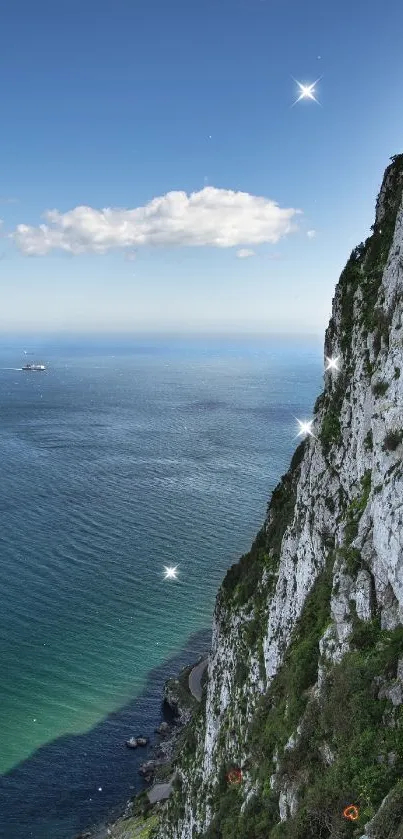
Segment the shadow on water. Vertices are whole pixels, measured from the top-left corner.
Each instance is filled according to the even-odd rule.
[[[139,764],[153,756],[151,746],[159,740],[153,729],[162,721],[162,693],[165,680],[178,674],[179,670],[209,650],[211,643],[211,630],[203,630],[190,637],[186,646],[181,652],[150,672],[144,691],[120,710],[111,714],[85,734],[63,736],[39,749],[30,757],[0,779],[0,837],[11,839],[70,839],[80,832],[107,819],[116,808],[121,808],[129,798],[145,786],[138,772]],[[130,736],[150,736],[149,747],[134,750],[125,749],[124,742]]]

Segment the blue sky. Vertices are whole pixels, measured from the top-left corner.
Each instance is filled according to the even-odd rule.
[[[379,182],[391,155],[401,152],[403,134],[401,33],[403,25],[403,6],[391,0],[349,0],[336,3],[266,0],[61,0],[22,0],[3,9],[0,39],[2,106],[0,197],[0,327],[4,332],[182,330],[322,332],[328,322],[335,283],[351,249],[369,233]],[[298,93],[293,78],[311,83],[321,76],[316,91],[321,105],[305,100],[291,107]],[[102,215],[103,208],[120,208],[121,214]],[[48,210],[58,210],[52,218],[42,216]]]

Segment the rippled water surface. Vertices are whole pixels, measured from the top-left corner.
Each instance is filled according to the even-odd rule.
[[[248,547],[264,516],[268,496],[287,467],[296,443],[296,417],[308,418],[321,385],[322,356],[319,342],[256,339],[168,340],[147,337],[130,343],[43,344],[31,349],[48,367],[45,373],[22,373],[23,350],[17,341],[0,347],[0,653],[1,691],[0,718],[0,835],[12,839],[68,839],[136,787],[138,758],[121,747],[126,735],[157,724],[162,680],[208,645],[208,635],[194,637],[181,657],[190,636],[209,627],[216,591],[227,567]],[[163,581],[163,565],[178,565],[179,580]]]

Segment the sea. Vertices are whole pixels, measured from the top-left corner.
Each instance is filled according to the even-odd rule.
[[[144,784],[138,772],[140,762],[152,756],[150,748],[134,751],[124,748],[128,736],[147,735],[155,743],[154,729],[160,722],[163,681],[209,650],[215,596],[226,571],[249,547],[264,518],[268,500],[299,442],[297,418],[308,420],[323,383],[323,343],[319,337],[277,336],[146,336],[6,338],[0,344],[0,836],[8,839],[70,839],[91,825],[103,822]],[[21,367],[31,360],[45,363],[45,372],[24,372]],[[164,579],[164,567],[177,567],[177,579]]]

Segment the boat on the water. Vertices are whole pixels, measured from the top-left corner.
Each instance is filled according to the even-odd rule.
[[[45,365],[38,363],[28,363],[22,367],[22,370],[27,371],[45,371],[46,369]]]

